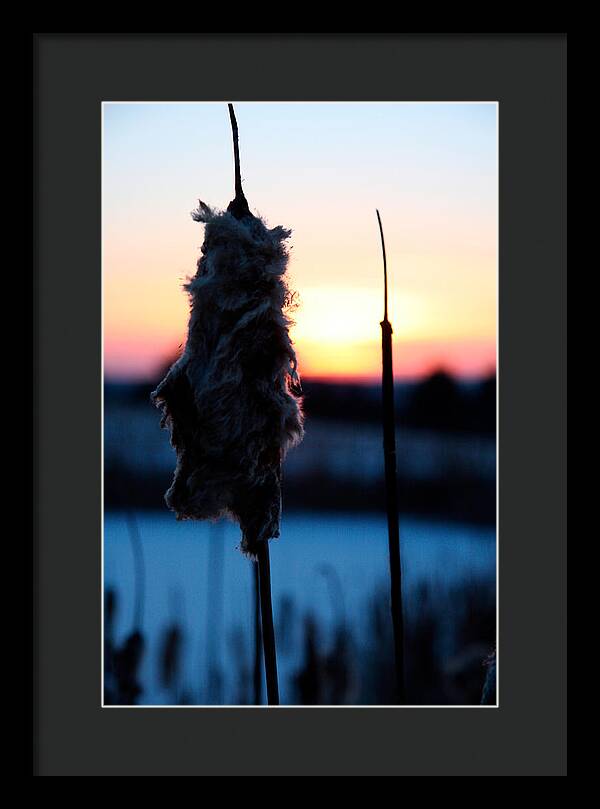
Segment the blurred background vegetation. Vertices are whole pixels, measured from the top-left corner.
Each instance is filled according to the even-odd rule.
[[[152,384],[106,380],[104,401],[105,595],[105,702],[121,704],[251,704],[265,700],[254,642],[254,602],[252,564],[234,550],[239,540],[236,525],[180,523],[165,508],[163,496],[173,474],[174,454],[149,399]],[[284,516],[281,539],[272,546],[275,615],[283,704],[391,704],[393,679],[387,585],[380,386],[307,381],[303,383],[308,430],[304,442],[290,454],[284,468]],[[466,381],[439,371],[416,383],[396,383],[398,468],[407,638],[407,690],[411,704],[478,704],[481,698],[488,660],[496,644],[496,376]]]

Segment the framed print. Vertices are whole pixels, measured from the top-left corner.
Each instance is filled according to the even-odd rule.
[[[35,538],[34,775],[565,775],[563,554],[565,550],[563,402],[566,392],[563,322],[564,224],[565,39],[564,35],[36,34],[34,40],[36,222],[37,530]],[[238,754],[249,746],[266,751],[257,759]]]

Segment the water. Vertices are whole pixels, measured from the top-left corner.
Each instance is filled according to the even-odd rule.
[[[142,626],[148,640],[141,673],[144,689],[142,703],[159,704],[171,701],[159,683],[157,656],[162,633],[173,620],[182,625],[185,637],[182,685],[193,693],[209,693],[209,668],[216,665],[223,673],[222,700],[232,701],[235,688],[232,672],[239,667],[240,655],[252,665],[253,597],[252,564],[238,552],[239,528],[231,523],[208,524],[176,521],[169,513],[137,512],[135,518],[144,550],[145,592]],[[281,640],[279,658],[282,704],[292,699],[288,683],[299,662],[301,643],[286,628],[296,618],[312,613],[326,630],[343,616],[357,631],[366,631],[365,606],[378,587],[387,587],[387,529],[384,515],[289,513],[283,518],[281,539],[270,543],[275,618]],[[443,593],[451,586],[482,582],[494,587],[496,558],[495,529],[402,518],[401,527],[405,603],[409,609],[419,584],[428,583],[433,593]],[[134,557],[125,515],[120,513],[106,513],[104,530],[105,587],[115,588],[119,599],[114,631],[120,641],[133,629],[135,605]],[[237,644],[231,639],[237,630]]]

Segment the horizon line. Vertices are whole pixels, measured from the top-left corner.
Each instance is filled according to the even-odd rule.
[[[402,375],[394,377],[394,383],[407,384],[415,384],[425,381],[433,376],[441,373],[459,382],[472,383],[486,380],[497,376],[497,367],[490,367],[489,371],[480,373],[455,373],[441,366],[440,367],[419,375],[413,376]],[[370,386],[381,384],[381,375],[332,376],[318,375],[306,375],[301,377],[301,382],[321,384]],[[158,384],[160,378],[143,375],[130,375],[119,373],[115,374],[103,373],[103,384],[126,384],[149,385]]]

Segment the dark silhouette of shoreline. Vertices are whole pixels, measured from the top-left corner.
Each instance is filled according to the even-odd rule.
[[[396,420],[398,451],[398,486],[400,506],[402,513],[477,524],[495,524],[496,514],[495,445],[496,415],[496,376],[466,382],[439,371],[418,383],[396,383]],[[385,508],[380,433],[381,407],[380,385],[338,384],[308,381],[303,382],[308,432],[304,443],[288,456],[283,493],[286,509],[335,511],[381,511]],[[165,509],[164,494],[171,480],[173,459],[167,436],[159,427],[159,415],[148,402],[153,383],[109,382],[105,383],[105,508]]]

